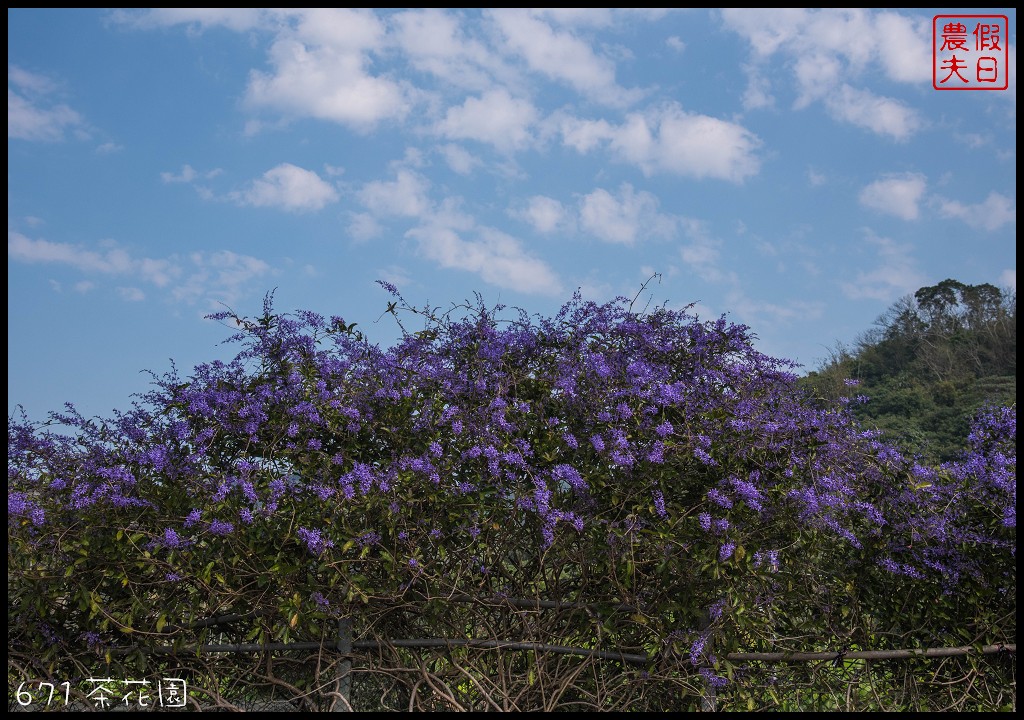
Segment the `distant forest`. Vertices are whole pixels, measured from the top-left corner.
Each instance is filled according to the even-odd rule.
[[[837,345],[823,365],[800,381],[824,402],[839,400],[849,403],[855,416],[866,426],[882,430],[886,438],[932,464],[955,459],[966,447],[970,421],[979,409],[990,405],[1010,405],[1016,403],[1016,298],[1014,290],[1002,290],[990,284],[968,285],[949,278],[900,299],[878,318],[873,327],[860,335],[850,346]]]

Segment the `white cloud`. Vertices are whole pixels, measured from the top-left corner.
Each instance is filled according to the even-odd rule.
[[[171,289],[171,296],[177,301],[182,301],[192,304],[201,303],[214,308],[218,303],[233,304],[250,281],[270,273],[272,268],[265,262],[257,258],[223,250],[215,252],[197,252],[189,255],[190,266],[185,282]]]
[[[540,195],[536,195],[529,198],[526,208],[513,214],[529,223],[538,232],[547,234],[571,224],[571,215],[562,203],[552,198]]]
[[[874,28],[872,34],[875,41],[871,50],[879,52],[880,64],[890,79],[901,82],[924,84],[932,81],[932,64],[931,23],[928,17],[911,18],[887,11],[878,13],[874,18]]]
[[[57,90],[58,86],[54,81],[47,77],[39,74],[33,73],[17,66],[9,64],[8,69],[8,77],[9,83],[19,87],[23,92],[35,95],[42,95],[49,94]]]
[[[697,222],[689,234],[691,240],[680,247],[680,257],[703,281],[711,283],[719,283],[729,279],[730,275],[722,271],[719,266],[720,242],[706,235]]]
[[[725,26],[746,38],[757,55],[764,57],[771,55],[799,35],[807,11],[800,9],[771,8],[762,10],[748,8],[722,9],[721,14]]]
[[[596,55],[588,44],[571,32],[555,30],[532,11],[515,8],[491,10],[490,15],[504,38],[508,48],[522,57],[531,69],[555,80],[565,82],[590,100],[614,106],[623,106],[635,101],[642,95],[641,91],[624,89],[616,83],[614,62]]]
[[[113,241],[103,240],[94,248],[30,238],[9,229],[8,238],[8,261],[36,264],[65,265],[87,274],[126,278],[148,283],[158,289],[165,289],[173,300],[193,303],[204,299],[208,303],[217,300],[227,302],[235,300],[250,280],[269,273],[271,269],[267,263],[256,258],[227,251],[191,254],[186,261],[175,254],[165,258],[136,257]],[[135,286],[116,286],[115,291],[125,300],[135,302],[145,298],[144,290]],[[80,280],[72,287],[81,294],[97,287],[93,280]]]
[[[14,231],[8,230],[8,254],[10,259],[27,263],[52,263],[69,265],[81,271],[118,275],[134,273],[139,267],[139,263],[131,258],[125,250],[111,244],[102,250],[92,250],[69,244],[52,242],[42,239],[34,240]]]
[[[999,282],[1002,287],[1008,287],[1015,291],[1016,289],[1016,275],[1015,268],[1004,270],[1000,275]]]
[[[917,268],[911,256],[912,247],[908,244],[900,245],[889,239],[875,235],[869,230],[865,230],[865,241],[876,248],[879,263],[874,269],[858,272],[854,280],[840,283],[843,292],[849,299],[871,299],[887,302],[924,286],[925,278]]]
[[[548,124],[555,126],[555,131],[561,135],[563,143],[573,148],[579,153],[586,153],[615,137],[616,130],[606,120],[585,120],[563,113],[555,113],[548,120]]]
[[[230,197],[240,204],[261,207],[274,207],[293,212],[298,212],[318,210],[339,199],[339,194],[333,186],[320,178],[316,173],[288,163],[283,163],[264,173],[261,178],[253,181],[250,188],[244,191],[231,193]]]
[[[633,245],[640,236],[670,237],[675,233],[676,221],[673,217],[657,212],[658,200],[653,194],[645,191],[635,192],[632,186],[627,183],[619,188],[619,199],[600,187],[580,199],[580,224],[583,230],[607,242]]]
[[[927,182],[925,176],[919,173],[902,173],[889,175],[866,186],[859,195],[859,202],[866,207],[907,220],[916,220],[919,215],[919,203],[924,193]]]
[[[455,144],[447,144],[439,147],[439,148],[448,166],[455,172],[462,175],[467,175],[473,172],[476,167],[482,164],[481,160],[460,146]]]
[[[358,242],[364,242],[377,237],[383,233],[383,228],[371,214],[367,213],[352,213],[348,229],[350,235]]]
[[[719,256],[718,250],[715,244],[706,239],[699,239],[691,243],[680,248],[680,254],[684,262],[698,268],[710,268],[716,263]]]
[[[273,15],[272,11],[260,9],[247,8],[154,8],[141,11],[117,9],[111,15],[112,20],[117,23],[139,28],[164,27],[182,24],[193,26],[200,30],[221,26],[240,32],[247,31],[267,24],[272,21]]]
[[[827,180],[826,176],[822,173],[817,172],[814,168],[809,167],[807,172],[809,184],[813,187],[818,187],[824,184]]]
[[[378,279],[389,282],[401,290],[408,287],[412,282],[412,278],[408,270],[400,266],[392,264],[378,271]]]
[[[939,212],[943,217],[960,219],[972,227],[979,228],[990,231],[996,230],[1009,223],[1015,223],[1016,217],[1015,202],[1010,198],[992,191],[983,203],[967,205],[957,200],[951,200],[940,197],[936,197]]]
[[[165,183],[191,183],[200,178],[205,179],[211,179],[223,174],[223,169],[217,168],[201,173],[197,172],[190,164],[185,164],[177,175],[172,172],[160,172],[161,180]]]
[[[67,132],[76,132],[80,135],[86,134],[84,121],[78,113],[65,104],[52,102],[48,96],[55,92],[56,84],[48,78],[8,64],[8,138],[41,141],[56,141],[64,139]],[[10,86],[16,86],[17,91]]]
[[[747,79],[747,85],[742,98],[743,107],[747,110],[766,108],[774,106],[775,100],[770,91],[771,85],[769,78],[762,74],[756,64],[745,64],[743,69]]]
[[[161,288],[169,285],[181,273],[175,259],[140,258],[137,262],[137,274],[142,278]]]
[[[862,9],[783,9],[773,8],[758,10],[744,8],[723,10],[721,14],[725,27],[744,37],[751,45],[755,61],[762,62],[778,52],[791,60],[811,56],[826,56],[841,63],[845,71],[854,74],[883,72],[889,79],[901,82],[931,83],[931,24],[928,18],[912,18],[889,11],[874,11]]]
[[[479,41],[466,37],[457,17],[437,8],[427,8],[400,12],[393,15],[389,19],[394,28],[393,39],[406,54],[412,67],[422,72],[430,73],[457,87],[480,92],[492,87],[496,76],[508,77],[509,72],[502,67],[500,56]]]
[[[138,302],[145,299],[145,293],[140,289],[136,287],[118,287],[117,290],[119,295],[125,300],[131,302]]]
[[[697,219],[680,217],[678,221],[679,228],[685,233],[685,241],[679,248],[679,257],[689,269],[705,282],[716,284],[730,283],[735,285],[739,282],[737,272],[722,270],[720,263],[722,241],[712,236],[705,222]]]
[[[528,294],[557,295],[563,290],[556,273],[543,261],[530,255],[518,240],[507,234],[491,227],[477,225],[472,218],[455,210],[450,199],[423,224],[408,231],[405,235],[417,241],[420,253],[444,268],[459,269],[475,273],[488,283]],[[472,239],[464,239],[464,235],[470,235]]]
[[[971,148],[976,149],[988,144],[989,140],[990,139],[977,133],[959,133],[953,136],[959,141]]]
[[[859,90],[845,84],[836,92],[829,94],[825,101],[827,109],[835,118],[870,130],[878,134],[886,135],[897,141],[905,140],[924,125],[918,113],[904,104],[894,99],[876,95],[866,90]]]
[[[758,107],[763,94],[754,80],[763,76],[790,77],[796,89],[795,108],[799,109],[822,100],[834,119],[851,123],[896,140],[906,139],[923,125],[918,112],[902,103],[853,86],[853,82],[860,78],[871,79],[880,75],[895,82],[922,84],[931,82],[931,24],[927,18],[909,17],[888,11],[879,12],[861,9],[777,9],[753,10],[745,9],[722,10],[723,25],[748,41],[753,52],[745,107]],[[771,63],[775,54],[781,55],[781,62]]]
[[[430,208],[430,202],[427,193],[430,184],[422,175],[406,169],[399,169],[396,181],[374,181],[366,184],[357,195],[360,202],[376,215],[420,216]]]
[[[108,142],[100,144],[96,149],[97,154],[110,154],[122,151],[125,148],[121,145],[113,142]]]
[[[188,183],[193,181],[199,174],[188,164],[184,164],[180,173],[176,175],[170,172],[160,172],[161,180],[165,183]]]
[[[612,146],[620,157],[638,165],[645,173],[666,172],[698,178],[708,177],[740,182],[758,172],[760,164],[755,152],[762,142],[755,135],[739,125],[705,115],[684,112],[676,103],[653,112],[630,114],[611,142]]]
[[[163,259],[143,257],[136,258],[112,241],[99,242],[99,249],[90,249],[64,243],[51,242],[43,239],[33,240],[17,232],[9,231],[8,246],[9,259],[29,263],[52,263],[68,265],[82,272],[112,275],[130,275],[147,281],[159,287],[165,287],[181,274],[181,269],[173,258]]]
[[[761,144],[760,139],[740,125],[701,114],[685,112],[676,102],[658,108],[628,114],[623,124],[616,127],[604,121],[581,120],[562,114],[553,119],[565,143],[584,153],[605,142],[618,159],[638,166],[647,175],[663,172],[701,179],[705,177],[740,182],[760,171],[760,161],[756,153]]]
[[[684,52],[686,45],[678,36],[671,36],[666,40],[666,44],[673,50],[677,52]]]
[[[266,107],[279,111],[287,116],[312,117],[344,124],[361,131],[369,130],[382,120],[403,118],[410,108],[411,103],[404,88],[390,79],[370,74],[367,69],[370,65],[369,53],[383,49],[385,30],[383,23],[370,12],[338,8],[320,8],[297,12],[294,30],[280,31],[270,50],[270,63],[274,69],[271,73],[256,71],[251,73],[245,100],[253,107]]]
[[[793,71],[796,78],[799,90],[798,96],[794,103],[794,109],[803,109],[829,95],[837,84],[842,74],[842,66],[837,58],[825,53],[807,53],[795,59],[793,63]]]
[[[740,288],[734,288],[727,296],[727,304],[747,325],[760,328],[806,322],[820,318],[824,314],[825,304],[819,301],[789,300],[780,303],[770,302],[760,298],[751,298]]]
[[[533,16],[546,19],[563,26],[570,25],[598,27],[607,27],[614,22],[613,9],[609,8],[535,8],[530,11]]]
[[[530,128],[537,120],[537,111],[528,100],[513,98],[504,87],[484,93],[481,97],[469,97],[462,105],[449,108],[444,119],[436,125],[436,131],[443,136],[454,139],[468,139],[491,144],[501,151],[507,152],[525,147],[531,140]]]

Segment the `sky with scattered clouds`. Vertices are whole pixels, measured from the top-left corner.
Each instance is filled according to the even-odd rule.
[[[86,415],[108,416],[150,386],[149,374],[234,356],[235,347],[221,345],[232,329],[203,317],[224,308],[254,316],[271,290],[278,311],[308,310],[345,317],[382,345],[394,344],[400,331],[383,311],[389,297],[374,281],[395,283],[412,304],[448,307],[474,297],[550,316],[577,291],[596,302],[636,294],[647,279],[645,300],[750,325],[761,351],[815,368],[838,342],[849,343],[900,297],[947,278],[1015,289],[1016,10],[964,10],[1009,16],[1009,87],[1006,91],[938,92],[932,85],[932,17],[950,10],[524,10],[8,9],[8,136],[9,414],[19,404],[35,420],[71,401]]]

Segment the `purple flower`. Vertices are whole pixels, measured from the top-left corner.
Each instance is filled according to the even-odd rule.
[[[234,529],[234,525],[229,522],[218,520],[214,520],[210,522],[208,530],[211,534],[219,536],[225,536],[231,534]]]
[[[171,528],[166,528],[163,537],[163,544],[168,547],[172,548],[176,548],[180,546],[182,542],[176,531]]]
[[[381,538],[380,534],[372,531],[367,531],[358,537],[357,541],[361,547],[365,547],[375,545],[380,542]]]
[[[712,621],[717,620],[721,618],[726,603],[725,599],[720,599],[713,604],[709,609],[709,616]]]
[[[195,525],[201,521],[202,510],[197,509],[193,509],[189,514],[185,520],[183,524],[185,528],[191,527]]]
[[[661,490],[654,490],[652,494],[655,510],[658,516],[663,518],[667,516],[667,512],[665,506],[664,496]]]
[[[700,660],[703,655],[708,637],[704,634],[700,634],[690,647],[690,659],[692,664],[695,665],[699,664]]]
[[[654,443],[648,453],[647,457],[648,461],[657,464],[662,464],[664,461],[664,445],[660,441]]]
[[[720,547],[718,556],[720,562],[724,562],[730,558],[735,550],[735,544],[731,542],[727,542]]]
[[[565,464],[558,464],[552,470],[552,476],[555,481],[567,483],[571,487],[578,492],[585,492],[588,488],[586,481],[582,478],[577,470],[573,466]]]
[[[728,684],[728,679],[724,677],[715,674],[710,668],[703,667],[698,670],[709,686],[715,688],[721,688]]]
[[[698,458],[703,464],[710,466],[717,466],[717,462],[702,448],[698,447],[694,449],[694,456]]]
[[[762,497],[760,492],[752,483],[735,478],[732,478],[733,485],[737,492],[747,505],[753,509],[760,512],[764,509],[761,503]]]
[[[307,548],[311,554],[319,556],[328,549],[334,547],[334,543],[330,540],[322,536],[321,530],[312,530],[302,527],[297,530],[296,534],[299,539],[306,543]]]
[[[376,283],[386,290],[390,294],[396,297],[400,297],[400,294],[398,290],[395,285],[387,281],[381,280],[377,280]],[[339,317],[336,322],[341,322]]]
[[[754,567],[759,567],[767,563],[770,572],[777,572],[779,569],[779,554],[777,550],[766,551],[756,551],[753,556],[753,561]]]
[[[634,458],[630,453],[621,451],[617,449],[612,451],[611,456],[612,462],[619,466],[628,467],[634,465]]]
[[[708,499],[723,508],[731,508],[733,504],[732,500],[718,490],[713,488],[714,489],[709,490],[707,494]]]

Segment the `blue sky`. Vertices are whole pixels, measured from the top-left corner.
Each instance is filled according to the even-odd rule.
[[[1007,91],[949,92],[932,88],[932,17],[950,10],[848,11],[356,10],[8,10],[8,143],[9,413],[20,403],[34,420],[73,401],[84,414],[108,416],[150,385],[146,374],[234,356],[221,342],[231,330],[202,316],[228,307],[242,314],[259,314],[264,294],[276,288],[275,308],[343,316],[384,346],[398,338],[392,318],[379,319],[389,297],[373,281],[394,282],[410,302],[448,307],[474,296],[550,316],[577,290],[597,302],[635,293],[649,276],[651,301],[748,324],[764,352],[815,368],[837,342],[850,342],[898,298],[946,278],[1015,288],[1016,15],[1006,8],[963,12],[1008,14],[1010,65]]]

